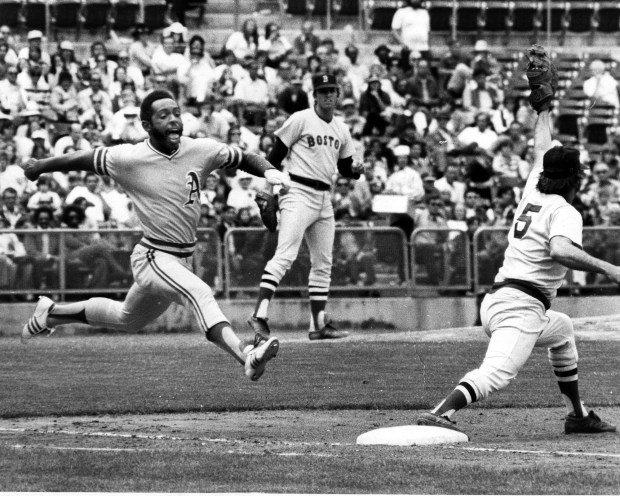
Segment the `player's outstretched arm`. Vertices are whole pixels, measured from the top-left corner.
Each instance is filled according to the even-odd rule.
[[[264,158],[254,153],[243,152],[239,168],[240,169],[259,177],[264,177],[269,184],[274,185],[279,185],[286,189],[290,188],[290,178],[287,174],[277,169],[268,161]]]
[[[24,172],[26,177],[31,181],[38,179],[43,174],[53,172],[86,171],[94,171],[94,164],[93,157],[94,151],[79,151],[56,157],[52,157],[40,160],[34,159],[28,160],[24,165]]]
[[[570,269],[597,273],[605,275],[616,284],[620,284],[620,267],[614,265],[590,255],[574,245],[571,240],[563,236],[554,236],[550,241],[550,254],[552,259]]]

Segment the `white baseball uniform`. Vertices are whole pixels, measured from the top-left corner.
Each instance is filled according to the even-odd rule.
[[[485,296],[481,306],[481,317],[484,330],[490,336],[491,340],[481,367],[466,374],[458,388],[468,397],[468,402],[484,398],[491,392],[503,388],[515,377],[530,355],[534,347],[547,347],[549,360],[559,381],[572,380],[576,377],[578,354],[575,346],[572,320],[566,315],[548,309],[568,270],[550,257],[550,240],[555,236],[564,236],[580,247],[582,243],[582,220],[579,212],[561,196],[541,193],[535,188],[543,166],[537,166],[531,173],[516,212],[514,221],[509,233],[504,262],[497,275],[491,293]]]
[[[211,288],[191,271],[191,257],[197,242],[196,233],[200,212],[200,186],[202,178],[217,168],[235,168],[241,163],[242,154],[240,150],[208,138],[198,139],[182,137],[179,148],[169,157],[152,147],[148,139],[140,143],[97,148],[94,153],[94,166],[96,174],[110,176],[124,188],[133,203],[143,231],[143,237],[133,250],[131,261],[134,283],[123,303],[99,298],[97,304],[87,306],[87,319],[90,324],[122,329],[131,327],[140,328],[163,313],[172,302],[191,305],[203,332],[221,322],[228,322],[214,298]]]
[[[337,160],[354,156],[355,150],[349,130],[343,122],[333,117],[329,123],[319,117],[313,107],[292,114],[275,134],[290,151],[281,164],[292,180],[289,191],[279,196],[280,217],[280,227],[276,252],[264,269],[270,276],[264,275],[260,286],[275,288],[297,257],[304,236],[310,252],[311,266],[309,278],[310,299],[326,300],[331,280],[332,254],[335,232],[335,223],[331,197],[332,178],[337,171]]]

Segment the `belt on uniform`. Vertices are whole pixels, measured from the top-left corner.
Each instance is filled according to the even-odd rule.
[[[530,282],[517,279],[507,279],[503,281],[494,283],[489,292],[491,294],[495,293],[498,289],[506,287],[516,289],[521,291],[536,299],[542,303],[547,311],[550,307],[550,303],[547,297],[543,294],[541,290]]]
[[[317,180],[311,179],[293,174],[289,173],[290,179],[298,183],[312,188],[321,191],[327,191],[331,189],[330,185]]]

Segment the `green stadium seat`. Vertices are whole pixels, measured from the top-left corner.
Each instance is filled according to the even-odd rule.
[[[144,19],[143,21],[146,27],[151,30],[155,30],[163,28],[169,25],[169,6],[165,0],[142,0],[144,12]]]
[[[616,1],[600,1],[596,19],[598,23],[597,31],[601,33],[617,33],[620,29],[620,7]]]
[[[47,9],[45,1],[27,0],[24,7],[25,25],[29,31],[35,29],[45,32],[47,27]]]
[[[78,39],[81,30],[82,18],[81,14],[82,6],[81,0],[56,0],[54,3],[50,4],[52,18],[51,19],[51,24],[55,34],[55,38],[58,39],[57,32],[58,29],[76,30],[76,39]]]
[[[120,0],[115,4],[113,5],[111,23],[114,29],[121,31],[129,30],[135,26],[138,21],[138,17],[140,9],[139,0]]]

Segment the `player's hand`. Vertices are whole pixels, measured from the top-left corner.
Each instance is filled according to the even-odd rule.
[[[290,178],[288,173],[282,172],[274,168],[275,169],[270,169],[265,172],[264,176],[267,182],[272,185],[280,185],[283,191],[286,192],[290,187]]]
[[[31,181],[35,181],[39,178],[40,174],[38,166],[38,159],[31,158],[22,165],[24,172],[25,177]]]
[[[614,266],[609,270],[607,271],[606,276],[611,280],[618,285],[620,285],[620,267],[616,266]]]
[[[352,172],[355,174],[360,173],[358,174],[363,174],[366,168],[366,162],[360,161],[354,161],[351,167]]]

